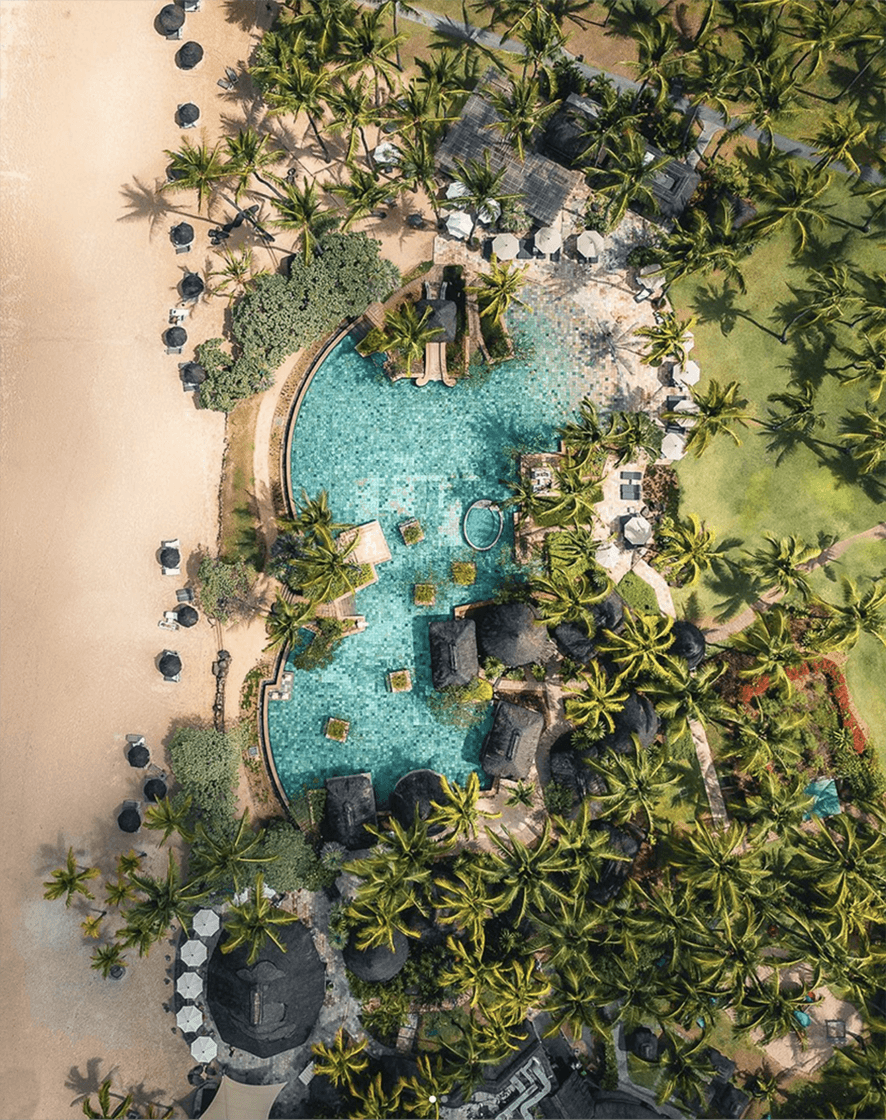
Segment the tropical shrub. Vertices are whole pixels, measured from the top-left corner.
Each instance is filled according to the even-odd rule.
[[[184,793],[192,798],[193,811],[211,831],[223,833],[234,820],[236,805],[235,800],[240,752],[240,736],[237,730],[225,734],[210,727],[184,727],[175,732],[168,748],[173,772]]]
[[[344,629],[343,623],[339,619],[320,617],[314,621],[317,629],[312,640],[305,648],[295,655],[293,662],[294,667],[301,670],[308,671],[327,667],[333,660],[335,643],[342,637]]]
[[[570,788],[556,781],[550,781],[544,789],[544,802],[546,811],[552,815],[561,815],[569,812],[572,806],[574,794]]]
[[[302,831],[292,825],[289,821],[278,819],[270,822],[266,828],[260,854],[272,860],[265,868],[266,881],[281,893],[301,889],[316,891],[331,885],[335,878],[334,871],[327,870]]]
[[[490,682],[476,677],[471,683],[465,686],[451,686],[439,692],[430,693],[427,703],[434,716],[442,723],[466,729],[474,727],[485,719],[486,705],[493,699],[493,690]]]
[[[206,379],[198,388],[198,401],[201,408],[229,413],[239,401],[268,388],[273,382],[273,374],[260,353],[243,351],[236,359],[221,348],[222,339],[209,339],[196,347],[196,357],[206,373]]]
[[[198,604],[209,619],[225,624],[235,617],[251,614],[254,608],[251,599],[255,576],[242,560],[228,561],[220,557],[204,556],[199,565],[196,579]]]

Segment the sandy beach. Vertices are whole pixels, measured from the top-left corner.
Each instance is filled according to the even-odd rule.
[[[210,132],[229,109],[215,79],[247,57],[250,32],[205,12],[189,17],[188,36],[201,42],[207,54],[195,73],[177,70],[174,45],[156,32],[157,0],[2,0],[0,14],[3,48],[2,97],[3,418],[2,439],[2,777],[4,877],[2,916],[3,1040],[0,1052],[1,1116],[47,1120],[80,1113],[80,1097],[114,1069],[116,1085],[139,1086],[163,1102],[183,1095],[193,1060],[162,1006],[168,944],[161,942],[117,984],[89,969],[90,946],[78,929],[84,913],[42,900],[42,883],[71,844],[82,860],[109,871],[117,854],[130,846],[114,821],[123,799],[141,797],[142,771],[130,769],[123,754],[127,732],[144,732],[155,761],[164,766],[164,743],[178,723],[211,715],[216,632],[203,618],[195,628],[167,634],[156,624],[194,568],[165,578],[155,558],[162,538],[180,537],[185,565],[198,547],[215,548],[224,417],[196,409],[161,341],[184,263],[203,269],[209,224],[198,219],[196,252],[177,258],[168,238],[169,217],[151,218],[151,194],[164,175],[163,149],[178,147],[182,134],[173,117],[179,102],[197,101]],[[193,340],[220,333],[223,300],[196,308],[188,324]],[[178,649],[185,664],[180,684],[163,683],[154,661],[165,646]],[[155,851],[154,834],[142,832],[136,846]],[[187,195],[174,203],[195,212]]]

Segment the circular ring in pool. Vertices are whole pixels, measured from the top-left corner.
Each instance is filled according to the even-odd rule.
[[[500,507],[490,499],[479,499],[470,505],[465,513],[462,526],[463,536],[468,545],[475,551],[486,551],[492,548],[498,543],[504,527],[504,519]],[[475,528],[473,540],[468,528],[472,513],[475,524],[481,520],[489,527],[481,539],[479,527]]]

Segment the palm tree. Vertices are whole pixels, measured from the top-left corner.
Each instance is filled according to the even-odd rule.
[[[653,462],[660,457],[663,429],[644,412],[622,412],[612,414],[614,430],[609,439],[609,447],[616,452],[615,466],[634,461],[641,453]]]
[[[123,916],[130,925],[140,927],[150,933],[154,940],[161,938],[176,920],[184,931],[189,927],[191,917],[199,901],[207,893],[192,883],[184,883],[171,850],[168,854],[167,872],[164,880],[133,872],[129,878],[136,890],[145,896],[124,912]]]
[[[184,139],[182,147],[179,151],[166,150],[165,154],[171,161],[170,168],[175,177],[162,186],[161,190],[173,191],[184,190],[193,190],[197,192],[198,202],[198,212],[202,211],[204,202],[210,199],[218,185],[231,174],[230,166],[224,162],[220,153],[220,143],[209,148],[204,141],[195,147],[188,139]]]
[[[807,9],[804,5],[796,13],[797,27],[795,48],[799,53],[790,73],[794,74],[809,58],[809,67],[803,79],[808,82],[818,70],[824,58],[843,50],[852,33],[841,26],[850,10],[849,6],[841,7],[828,4],[816,4]]]
[[[733,648],[752,657],[753,661],[750,667],[741,671],[740,675],[752,679],[765,676],[786,696],[791,690],[791,683],[786,670],[803,664],[803,655],[797,647],[790,632],[789,618],[783,608],[777,606],[758,616],[754,623],[733,639]]]
[[[776,460],[777,466],[794,445],[794,441],[805,441],[812,444],[821,444],[842,450],[839,446],[825,443],[814,438],[813,432],[825,426],[826,413],[815,410],[815,390],[811,382],[803,382],[792,392],[777,393],[769,394],[766,399],[782,406],[785,411],[780,413],[772,409],[769,410],[770,420],[764,424],[774,436],[769,449],[782,445]]]
[[[369,1062],[365,1052],[369,1040],[351,1041],[341,1026],[336,1034],[331,1046],[320,1041],[312,1045],[315,1074],[327,1077],[338,1088],[344,1088],[352,1092],[355,1087],[355,1075],[363,1072],[368,1068]]]
[[[601,1034],[605,1033],[606,1025],[601,1012],[595,1005],[596,1001],[589,998],[586,970],[581,970],[574,965],[560,968],[553,977],[553,989],[543,1007],[550,1018],[550,1025],[544,1033],[544,1037],[549,1037],[565,1027],[576,1040],[580,1039],[586,1026]]]
[[[603,923],[606,917],[605,911],[595,907],[581,894],[576,894],[570,901],[561,900],[545,914],[536,917],[541,942],[538,949],[546,954],[546,963],[558,973],[569,967],[575,968],[577,972],[587,972],[587,962],[606,951],[614,936]],[[605,837],[605,833],[599,831],[596,835]]]
[[[426,325],[430,315],[430,310],[426,308],[420,318],[415,304],[405,301],[399,308],[386,312],[384,333],[388,347],[399,354],[405,362],[407,378],[412,376],[412,364],[423,357],[426,345],[436,340],[439,330]]]
[[[400,1113],[401,1082],[396,1083],[390,1091],[385,1089],[382,1082],[382,1075],[379,1071],[369,1082],[354,1089],[352,1094],[359,1107],[350,1114],[351,1120],[385,1120]]]
[[[599,649],[612,655],[612,659],[630,680],[638,676],[661,676],[672,670],[674,663],[669,653],[673,640],[672,632],[674,619],[658,615],[629,615],[625,616],[623,629],[620,635],[604,629],[605,639],[598,642]]]
[[[739,1014],[741,1025],[746,1030],[760,1029],[763,1045],[769,1044],[774,1039],[793,1032],[801,1039],[805,1039],[806,1031],[796,1013],[809,1009],[805,994],[809,986],[814,987],[818,980],[813,980],[811,984],[786,983],[782,980],[778,968],[773,968],[769,984],[754,983],[743,991],[739,1004]]]
[[[868,579],[868,585],[863,591],[857,583],[847,577],[841,577],[841,605],[818,599],[818,603],[825,606],[829,615],[817,644],[818,648],[830,650],[852,650],[863,633],[869,634],[886,647],[886,578]]]
[[[387,37],[383,28],[384,11],[380,8],[373,11],[362,11],[356,21],[349,24],[342,38],[338,55],[343,64],[344,72],[350,74],[361,71],[367,65],[372,72],[374,81],[375,105],[380,105],[380,78],[384,78],[389,91],[393,91],[392,77],[396,67],[391,57],[407,39],[407,35],[399,34]]]
[[[799,569],[820,553],[818,549],[805,543],[802,539],[794,535],[778,538],[768,533],[763,533],[765,546],[753,551],[744,550],[744,558],[740,562],[741,568],[768,588],[776,588],[784,595],[800,594],[805,601],[811,596],[811,587],[804,573]]]
[[[886,460],[886,408],[878,411],[868,405],[862,410],[850,410],[842,422],[843,428],[843,443],[852,454],[861,474],[869,474],[879,470]]]
[[[193,878],[204,881],[208,887],[222,885],[232,887],[235,895],[242,889],[242,874],[254,870],[252,865],[267,863],[277,857],[260,854],[265,829],[254,832],[249,828],[249,810],[245,809],[235,829],[226,830],[218,834],[209,833],[202,821],[198,822],[194,842],[191,848],[189,868]]]
[[[115,880],[105,881],[104,885],[105,889],[105,901],[109,906],[118,907],[133,898],[135,894],[132,884],[125,877],[119,877]]]
[[[686,890],[675,893],[669,880],[665,879],[656,889],[648,891],[635,878],[629,878],[627,882],[632,904],[625,913],[628,952],[637,960],[638,948],[664,942],[668,956],[668,967],[672,972],[676,970],[689,929],[693,902]]]
[[[243,945],[248,948],[247,965],[253,965],[269,939],[283,953],[287,949],[276,933],[278,927],[299,921],[297,915],[287,913],[276,908],[264,893],[264,877],[260,871],[256,876],[249,898],[241,904],[232,903],[225,922],[227,937],[221,945],[222,953],[229,953]]]
[[[253,174],[264,185],[273,190],[273,186],[262,177],[260,172],[277,164],[284,158],[285,153],[273,146],[273,140],[269,135],[260,133],[250,126],[238,130],[236,136],[224,138],[228,154],[226,170],[236,176],[235,198],[238,203]]]
[[[722,546],[715,544],[715,533],[707,528],[695,513],[691,513],[682,518],[675,516],[662,518],[656,535],[658,558],[669,580],[684,586],[693,586],[702,575],[716,565],[722,559]]]
[[[109,1077],[103,1081],[99,1087],[97,1095],[97,1105],[93,1106],[90,1096],[85,1097],[82,1103],[82,1110],[85,1116],[93,1120],[117,1120],[128,1115],[133,1103],[134,1097],[131,1092],[121,1099],[117,1105],[112,1105],[110,1091],[113,1080]]]
[[[638,336],[649,340],[646,351],[640,359],[645,365],[658,366],[670,360],[681,364],[687,357],[686,343],[689,341],[687,337],[695,323],[695,316],[681,321],[674,312],[664,312],[653,326],[636,329],[634,333]]]
[[[319,490],[316,498],[310,498],[307,491],[302,487],[300,503],[295,504],[295,517],[291,519],[283,519],[278,522],[282,531],[291,532],[308,536],[330,536],[336,532],[352,527],[347,523],[339,523],[334,521],[332,512],[329,507],[327,490],[323,489]]]
[[[784,227],[791,229],[795,237],[795,255],[804,251],[812,228],[823,229],[833,204],[822,201],[832,182],[832,174],[790,161],[776,169],[771,169],[766,176],[756,181],[755,190],[758,199],[763,205],[761,212],[744,226],[747,236],[776,232]]]
[[[433,1063],[429,1055],[423,1054],[417,1058],[418,1073],[401,1081],[402,1092],[407,1097],[402,1102],[402,1108],[423,1120],[439,1120],[439,1109],[440,1101],[451,1093],[456,1083],[454,1074],[444,1072],[443,1061],[438,1057]]]
[[[551,576],[540,576],[533,578],[530,585],[533,594],[548,625],[553,626],[568,622],[587,623],[591,607],[605,599],[611,589],[611,585],[595,582],[585,574],[580,575],[554,570]]]
[[[746,115],[748,120],[758,126],[762,132],[761,144],[765,154],[771,154],[773,147],[773,127],[777,119],[783,121],[796,110],[798,81],[793,76],[784,58],[779,56],[746,65],[741,73],[743,84],[743,98],[751,103]]]
[[[146,853],[137,853],[131,848],[128,852],[120,855],[117,860],[117,876],[124,877],[129,876],[132,872],[140,870],[141,862]]]
[[[243,295],[260,276],[268,275],[267,271],[256,267],[252,247],[242,246],[239,250],[221,249],[221,255],[223,265],[221,269],[210,271],[209,278],[223,278],[211,287],[211,295],[227,294],[229,307],[238,295]]]
[[[778,761],[781,768],[786,771],[799,763],[802,753],[802,746],[797,733],[806,719],[802,714],[787,712],[781,702],[772,702],[758,696],[756,700],[756,711],[754,715],[745,715],[736,722],[733,739],[726,749],[727,756],[740,769],[752,775],[758,775]]]
[[[97,877],[100,873],[98,868],[92,867],[80,868],[75,858],[73,847],[69,847],[64,867],[51,871],[52,878],[44,883],[44,899],[53,900],[64,897],[66,907],[70,907],[74,895],[78,894],[92,900],[94,896],[85,885],[88,881]]]
[[[371,169],[374,165],[366,137],[365,129],[379,123],[380,114],[366,85],[366,80],[362,75],[355,80],[346,81],[327,96],[327,103],[333,115],[328,127],[332,133],[344,132],[348,138],[346,162],[350,165],[353,161],[358,139],[362,143],[367,162]]]
[[[878,401],[886,383],[886,340],[873,338],[866,334],[861,334],[864,342],[862,350],[843,349],[843,353],[852,360],[846,365],[835,369],[842,383],[851,384],[861,381],[869,382],[869,390],[872,401]],[[845,370],[857,371],[847,377]]]
[[[624,683],[626,674],[622,673],[610,679],[597,661],[592,661],[579,675],[579,681],[583,687],[579,689],[568,688],[565,703],[566,719],[578,727],[596,728],[601,722],[610,733],[614,730],[616,716],[623,708],[629,692]]]
[[[846,266],[837,262],[826,262],[821,269],[811,269],[809,287],[795,292],[800,301],[800,308],[785,324],[779,341],[786,345],[788,333],[796,323],[803,321],[805,328],[821,323],[829,324],[843,319],[844,309],[847,302],[857,299],[857,294],[852,290],[849,271]]]
[[[541,835],[532,847],[515,838],[505,829],[506,839],[488,829],[486,833],[498,850],[491,852],[488,865],[481,869],[481,873],[497,892],[490,897],[490,906],[498,913],[509,911],[515,926],[522,921],[528,910],[543,912],[551,899],[562,896],[553,879],[555,873],[564,869],[566,857],[552,843],[551,824],[548,817]]]
[[[746,284],[738,262],[751,251],[751,245],[741,231],[734,229],[734,211],[729,199],[718,200],[713,221],[702,209],[689,209],[681,223],[668,233],[655,251],[655,261],[659,264],[669,286],[684,277],[696,274],[706,276],[713,272],[721,272],[727,281],[733,282],[741,293],[746,292]]]
[[[784,779],[779,778],[773,771],[763,769],[759,776],[759,791],[757,795],[748,797],[742,813],[749,823],[752,835],[759,832],[767,837],[770,832],[779,837],[787,836],[790,829],[800,824],[815,800],[805,792],[808,782],[807,777],[796,773]]]
[[[647,688],[650,698],[654,698],[656,710],[668,722],[668,740],[673,741],[690,737],[690,725],[691,721],[710,722],[726,722],[734,716],[734,710],[722,700],[715,687],[727,671],[729,666],[725,662],[707,661],[695,671],[690,671],[685,662],[675,666],[673,670],[649,684]]]
[[[536,78],[513,77],[507,90],[492,90],[489,94],[489,99],[500,119],[487,126],[499,130],[514,148],[521,162],[525,159],[525,150],[536,130],[541,128],[558,107],[559,100],[541,106],[539,84]]]
[[[620,824],[630,823],[642,814],[645,818],[646,831],[651,835],[655,830],[656,808],[674,782],[674,773],[665,750],[653,752],[641,749],[635,736],[635,750],[633,756],[609,752],[601,759],[588,759],[588,765],[604,779],[608,792],[604,794],[595,794],[595,800],[601,804],[600,816]]]
[[[276,601],[266,620],[266,627],[269,640],[264,651],[280,648],[290,648],[298,643],[301,631],[315,615],[316,605],[313,601],[301,602],[290,602],[278,593]]]
[[[515,1027],[524,1021],[529,1010],[540,1005],[543,1000],[552,990],[551,983],[540,970],[533,956],[523,961],[511,959],[506,966],[494,965],[489,971],[486,982],[487,989],[483,1003],[484,1013],[488,1010],[499,1013],[503,1018],[506,1025]]]
[[[438,915],[437,920],[444,924],[452,924],[465,933],[478,955],[482,956],[485,949],[485,927],[492,914],[486,883],[477,866],[455,867],[453,879],[435,878],[434,883],[440,889]]]
[[[693,427],[687,432],[686,446],[697,458],[702,456],[716,436],[726,433],[738,447],[742,442],[731,427],[736,424],[746,427],[748,401],[739,396],[740,384],[735,380],[723,386],[715,379],[711,379],[705,391],[696,391],[694,399],[698,409]],[[665,412],[663,416],[669,422],[686,414]]]
[[[440,205],[437,195],[438,188],[436,180],[437,175],[435,147],[430,138],[422,133],[412,138],[401,136],[399,140],[402,156],[399,167],[400,178],[405,187],[413,192],[420,188],[427,196],[435,215],[435,220],[440,221]]]
[[[524,49],[522,73],[524,79],[531,63],[531,78],[537,79],[540,71],[544,76],[548,89],[556,89],[556,80],[550,62],[560,58],[567,41],[557,21],[548,9],[537,4],[532,4],[523,16],[506,34],[515,32]]]
[[[446,943],[452,958],[447,967],[439,973],[439,982],[442,986],[454,988],[460,993],[471,993],[469,1005],[472,1010],[479,1004],[490,973],[489,964],[482,959],[480,947],[475,943],[469,946],[460,940],[449,936]]]
[[[651,186],[652,179],[670,162],[672,157],[664,155],[650,161],[646,159],[647,154],[646,146],[639,134],[629,132],[622,135],[618,146],[610,146],[604,167],[589,167],[588,175],[592,188],[606,200],[604,219],[609,230],[613,229],[623,218],[629,206],[639,207],[654,213],[657,209],[657,202]]]
[[[886,894],[886,841],[882,832],[843,813],[826,822],[817,817],[818,829],[809,839],[799,858],[808,869],[816,888],[828,902],[829,906],[841,907],[848,899],[857,898],[867,903],[876,900],[882,914]]]
[[[290,113],[296,116],[302,111],[306,113],[310,125],[327,161],[332,159],[317,125],[317,118],[321,117],[330,92],[330,73],[322,68],[313,69],[305,59],[295,59],[288,69],[275,72],[273,84],[264,89],[263,95],[271,114]]]
[[[481,818],[490,819],[498,819],[502,813],[478,808],[477,802],[481,794],[477,771],[471,771],[463,787],[441,775],[442,786],[446,801],[442,804],[432,801],[433,810],[428,819],[428,824],[439,824],[451,832],[449,840],[454,841],[462,837],[475,837],[477,824]]]
[[[163,832],[159,842],[162,846],[174,831],[188,843],[192,843],[193,834],[188,824],[192,805],[192,797],[186,794],[182,794],[174,798],[164,797],[148,807],[145,814],[145,827]]]
[[[672,1097],[676,1097],[692,1110],[699,1106],[702,1088],[711,1080],[711,1067],[706,1055],[708,1038],[703,1034],[698,1040],[688,1043],[674,1035],[665,1035],[665,1045],[660,1057],[661,1078],[656,1098],[659,1104],[663,1104]]]
[[[665,103],[669,88],[669,72],[673,71],[678,39],[674,25],[669,20],[655,18],[632,24],[630,33],[637,45],[637,62],[632,64],[636,67],[640,85],[635,95],[632,108],[636,110],[640,104],[644,92],[651,82],[656,84],[654,103],[657,108]]]
[[[435,75],[424,80],[412,81],[385,105],[385,115],[398,129],[398,143],[407,138],[415,145],[423,144],[431,150],[435,149],[444,125],[454,119],[450,114],[449,103],[454,92],[453,84],[443,85]]]
[[[92,939],[98,939],[101,935],[101,922],[108,911],[101,911],[94,915],[88,917],[80,923],[82,929],[85,937]]]
[[[291,582],[315,604],[329,602],[342,595],[353,591],[361,571],[360,567],[347,559],[357,545],[357,536],[343,546],[339,539],[333,540],[327,536],[316,535],[302,544],[298,558],[291,564]]]
[[[485,150],[483,161],[472,159],[465,161],[454,158],[455,173],[453,178],[464,187],[466,193],[455,199],[451,200],[450,205],[455,208],[470,207],[475,211],[469,241],[473,238],[477,223],[480,219],[489,220],[499,212],[502,204],[519,199],[519,195],[505,193],[502,189],[502,182],[506,172],[505,168],[495,171],[491,168],[489,151]]]
[[[552,577],[565,576],[572,578],[586,577],[593,583],[598,591],[602,590],[604,597],[610,593],[613,585],[603,569],[595,564],[594,555],[600,543],[589,529],[578,527],[546,535],[544,545],[547,564]]]
[[[839,1050],[835,1056],[839,1071],[841,1083],[851,1098],[854,1117],[861,1113],[882,1113],[886,1108],[886,1036],[881,1032],[855,1046]]]
[[[871,125],[860,121],[851,110],[837,110],[834,116],[824,121],[813,136],[806,139],[816,150],[820,157],[814,167],[818,170],[827,169],[833,162],[840,161],[854,174],[859,174],[860,168],[852,151],[867,144],[871,131]]]
[[[751,839],[744,825],[733,822],[726,829],[715,831],[700,823],[673,838],[669,855],[671,867],[691,891],[709,899],[715,911],[719,913],[736,911],[744,899],[759,898],[767,880],[767,872],[759,859],[762,838]]]
[[[507,806],[514,806],[521,805],[525,807],[531,807],[533,803],[535,788],[534,784],[518,780],[508,796],[506,803]]]
[[[91,957],[91,968],[100,972],[105,979],[109,977],[112,969],[124,966],[125,957],[119,944],[113,942],[108,944],[97,946]]]
[[[309,263],[322,236],[339,225],[340,219],[337,215],[322,207],[316,188],[316,183],[306,181],[304,186],[300,188],[294,183],[288,182],[284,184],[284,196],[272,203],[279,216],[270,223],[279,228],[290,229],[298,231],[302,241],[304,264]]]
[[[590,398],[586,397],[579,403],[577,419],[569,421],[559,429],[559,435],[571,459],[578,467],[585,468],[591,464],[596,466],[601,456],[605,457],[605,450],[614,431],[614,420],[610,417],[608,425],[604,428],[597,406]]]
[[[387,895],[364,903],[359,901],[351,905],[348,911],[358,931],[354,942],[358,949],[363,950],[385,945],[394,952],[394,933],[398,932],[408,936],[416,936],[408,917],[408,912],[414,909],[416,900],[412,892],[406,894],[400,899]]]
[[[343,183],[326,183],[323,188],[343,201],[348,212],[348,216],[341,227],[347,232],[356,222],[369,216],[388,200],[391,194],[391,185],[382,182],[371,172],[349,164],[349,180]]]

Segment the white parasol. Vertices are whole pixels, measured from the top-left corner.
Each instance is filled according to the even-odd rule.
[[[213,1038],[204,1035],[195,1039],[190,1048],[194,1059],[202,1063],[208,1062],[217,1056],[218,1048],[216,1043]]]
[[[631,544],[637,546],[648,543],[652,537],[652,528],[649,522],[643,517],[639,515],[633,515],[626,523],[623,530],[623,534],[626,541]]]
[[[514,235],[510,233],[501,233],[494,238],[492,244],[492,250],[498,260],[507,261],[515,259],[519,251],[520,246],[518,238]]]
[[[194,939],[187,941],[182,947],[180,956],[183,962],[190,966],[197,966],[206,961],[208,953],[206,945],[201,941]]]
[[[551,227],[542,227],[535,235],[534,241],[536,249],[545,254],[551,254],[559,249],[562,244],[562,240],[560,232]]]
[[[464,211],[453,211],[447,219],[446,225],[448,233],[453,237],[460,240],[467,240],[471,233],[474,224],[469,214]]]

